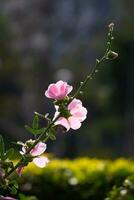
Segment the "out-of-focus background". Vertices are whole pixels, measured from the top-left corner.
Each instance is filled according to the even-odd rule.
[[[132,157],[134,154],[134,69],[133,65],[134,41],[134,26],[133,22],[134,12],[134,2],[131,0],[79,0],[29,0],[5,0],[0,2],[0,131],[8,141],[20,140],[24,141],[32,136],[24,130],[24,124],[30,124],[33,116],[33,111],[44,113],[49,112],[52,117],[54,111],[53,106],[51,101],[44,97],[44,92],[49,84],[61,79],[67,81],[77,89],[79,83],[88,74],[90,67],[94,65],[96,59],[104,54],[108,27],[109,22],[115,22],[115,30],[114,34],[115,38],[113,50],[119,53],[119,58],[113,61],[103,64],[95,78],[87,85],[81,98],[85,107],[88,109],[88,117],[79,130],[66,133],[58,133],[56,142],[50,142],[48,146],[48,152],[52,152],[59,157],[66,157],[73,158],[77,156],[92,156],[104,158],[113,158],[121,156],[127,156]]]

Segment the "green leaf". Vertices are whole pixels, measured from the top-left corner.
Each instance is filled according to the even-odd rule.
[[[15,187],[17,190],[19,186],[18,185],[17,180],[12,180],[11,179],[10,184],[12,184],[12,187]]]
[[[51,140],[56,140],[56,136],[52,134],[49,135],[49,136]]]
[[[11,148],[5,153],[4,157],[5,161],[7,158],[11,159],[14,153],[14,149],[12,148]]]
[[[15,186],[14,185],[11,189],[11,194],[16,194],[17,192],[17,190]]]
[[[40,128],[42,129],[35,130],[35,134],[41,134],[45,133],[46,128]]]
[[[38,129],[39,125],[39,117],[36,115],[35,114],[33,121],[32,128],[34,129]]]
[[[26,130],[31,133],[35,135],[39,134],[43,134],[45,132],[46,128],[34,129],[27,125],[25,125]]]
[[[19,199],[22,200],[36,200],[38,199],[34,196],[26,196],[23,194],[19,194]]]
[[[1,159],[3,159],[5,148],[4,141],[2,135],[0,135],[0,155]]]
[[[29,132],[33,134],[35,134],[35,133],[34,129],[27,125],[25,125],[25,129]]]

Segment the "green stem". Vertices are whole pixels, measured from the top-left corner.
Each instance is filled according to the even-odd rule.
[[[98,68],[100,65],[101,64],[105,61],[109,59],[108,57],[108,53],[110,52],[112,44],[113,36],[113,29],[114,25],[112,22],[109,26],[108,39],[105,53],[104,54],[101,59],[98,60],[97,58],[96,61],[95,65],[91,70],[88,75],[83,82],[81,82],[79,87],[77,91],[75,93],[71,99],[71,101],[78,96],[80,92],[81,92],[83,88],[87,83],[90,79],[91,80],[96,73],[98,69]]]
[[[96,72],[96,71],[100,64],[106,60],[106,56],[104,55],[101,59],[96,61],[95,67],[93,68],[89,74],[85,79],[83,82],[82,81],[78,89],[75,93],[71,99],[71,100],[77,97],[82,90],[85,85],[86,85],[89,80],[91,80]]]

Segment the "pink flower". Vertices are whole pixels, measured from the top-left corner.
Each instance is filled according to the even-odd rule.
[[[17,199],[10,197],[6,196],[8,197],[0,196],[0,200],[17,200]]]
[[[71,128],[75,130],[80,128],[81,126],[81,122],[83,122],[86,118],[87,113],[87,109],[86,108],[82,106],[82,102],[78,99],[73,99],[69,104],[67,107],[68,111],[70,112],[70,116],[68,118],[62,117],[59,118],[55,123],[55,125],[61,125],[65,127],[67,131]],[[58,109],[60,107],[56,106],[55,105],[56,111],[54,118],[59,114]]]
[[[65,98],[63,97],[65,97],[72,91],[73,87],[67,84],[67,82],[64,82],[60,80],[61,81],[59,81],[54,84],[54,83],[49,85],[49,86],[45,93],[45,96],[49,98],[57,100],[61,100]]]
[[[30,151],[30,155],[36,158],[33,158],[33,161],[35,165],[41,168],[45,167],[48,163],[49,161],[49,159],[43,156],[40,155],[43,154],[47,147],[47,145],[46,144],[42,142],[38,142],[32,150]],[[22,147],[22,151],[19,152],[22,154],[22,155],[26,153],[27,149],[28,148],[26,144],[25,143]],[[16,170],[16,171],[20,176],[21,174],[21,173],[24,167],[23,166],[19,166]],[[35,141],[30,140],[29,142],[33,142],[32,143]]]

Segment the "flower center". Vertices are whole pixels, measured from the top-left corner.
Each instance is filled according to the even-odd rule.
[[[65,105],[60,105],[58,111],[60,112],[60,116],[63,117],[67,118],[68,119],[71,115],[70,111],[68,109]]]

